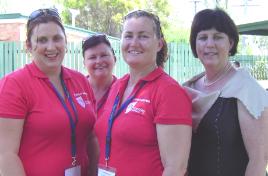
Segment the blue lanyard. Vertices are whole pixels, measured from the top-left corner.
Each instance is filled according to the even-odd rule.
[[[74,167],[76,164],[76,137],[75,132],[76,126],[78,122],[78,117],[77,110],[75,106],[72,97],[67,89],[61,74],[60,79],[61,77],[61,84],[63,88],[65,96],[67,97],[70,104],[74,113],[75,117],[75,122],[74,120],[71,113],[66,104],[63,97],[60,94],[54,85],[50,82],[51,86],[52,86],[53,90],[56,94],[62,105],[68,116],[70,124],[71,130],[71,152],[73,161],[72,164]]]
[[[117,95],[114,102],[110,116],[108,122],[108,127],[106,137],[105,154],[106,166],[108,166],[108,161],[110,157],[111,145],[111,140],[112,128],[114,120],[118,117],[120,113],[124,110],[135,97],[138,91],[144,86],[146,82],[144,81],[142,82],[141,82],[139,87],[133,95],[127,99],[117,111],[116,110],[118,106],[120,99],[118,93]]]

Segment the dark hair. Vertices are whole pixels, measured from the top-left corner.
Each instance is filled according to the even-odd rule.
[[[150,12],[143,10],[137,10],[129,13],[123,18],[123,22],[124,22],[129,19],[133,18],[146,17],[152,20],[155,25],[154,24],[154,28],[153,26],[155,32],[158,39],[162,39],[163,43],[163,47],[161,49],[157,54],[156,62],[158,66],[163,67],[164,67],[164,64],[167,60],[168,59],[167,54],[168,51],[167,44],[162,31],[160,21],[158,16]]]
[[[66,35],[65,30],[62,23],[61,19],[57,10],[58,9],[52,8],[48,8],[50,9],[40,9],[33,11],[30,15],[28,19],[27,24],[26,42],[29,42],[30,44],[30,37],[31,39],[33,29],[38,25],[42,23],[54,22],[59,25],[63,32],[66,39]]]
[[[236,67],[240,67],[240,62],[238,61],[234,61],[233,63]]]
[[[85,54],[85,51],[90,48],[94,47],[102,43],[106,44],[111,50],[114,56],[115,56],[115,53],[113,48],[112,47],[110,42],[105,34],[96,34],[94,35],[93,35],[89,37],[82,41],[82,48],[83,58]]]
[[[224,11],[221,9],[217,8],[215,9],[206,9],[201,11],[196,14],[193,20],[191,28],[190,39],[190,43],[193,55],[197,58],[198,57],[196,51],[196,40],[197,34],[201,31],[210,29],[214,28],[218,31],[224,33],[228,35],[229,39],[233,40],[234,43],[230,51],[230,56],[231,56],[235,55],[237,51],[237,47],[239,39],[239,35],[235,24],[228,14]]]

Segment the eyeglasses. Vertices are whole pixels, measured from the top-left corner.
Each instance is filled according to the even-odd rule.
[[[56,18],[61,21],[61,19],[57,9],[53,8],[50,8],[46,9],[39,9],[35,11],[32,12],[29,17],[29,22],[34,20],[38,18],[38,17],[45,16],[51,16]]]

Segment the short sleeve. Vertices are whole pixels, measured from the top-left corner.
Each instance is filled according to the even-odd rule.
[[[25,118],[25,117],[27,113],[27,104],[26,99],[22,92],[22,85],[19,84],[14,78],[10,77],[4,77],[4,78],[0,80],[0,116],[4,118]]]
[[[186,93],[179,85],[175,84],[170,84],[172,85],[165,86],[162,90],[158,91],[155,102],[156,114],[154,121],[155,123],[164,124],[181,124],[192,125],[191,110],[192,108],[190,99]]]

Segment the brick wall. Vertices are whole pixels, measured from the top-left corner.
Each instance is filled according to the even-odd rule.
[[[67,29],[66,31],[67,39],[68,42],[81,42],[86,36],[77,35],[69,33]]]
[[[20,36],[20,31],[25,25],[21,23],[1,23],[0,26],[0,40],[7,41],[20,41],[21,39],[21,37],[26,38],[23,36]]]
[[[0,23],[0,41],[25,41],[26,39],[26,33],[25,24],[21,23]],[[88,35],[71,32],[70,33],[67,29],[66,31],[67,39],[68,42],[81,42],[84,37]]]

